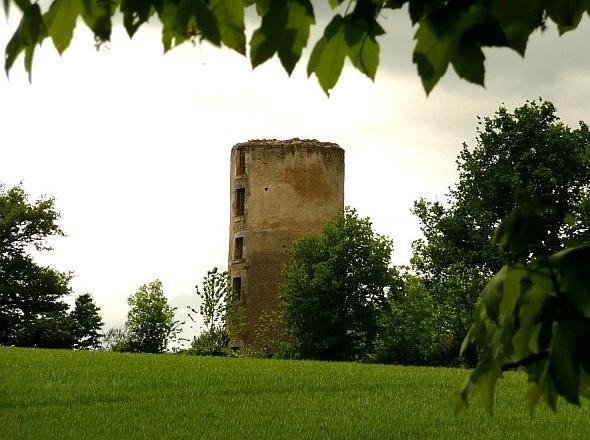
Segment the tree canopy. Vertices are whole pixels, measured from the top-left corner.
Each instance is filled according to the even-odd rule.
[[[169,305],[163,291],[162,282],[158,279],[141,286],[136,293],[128,298],[130,309],[127,315],[126,327],[128,334],[128,347],[130,351],[150,353],[159,353],[163,352],[180,331],[180,324],[175,318],[175,309]]]
[[[426,92],[430,92],[451,65],[461,78],[484,85],[485,72],[483,47],[506,47],[524,55],[529,37],[536,29],[544,29],[550,20],[556,24],[560,33],[575,29],[585,13],[590,12],[590,3],[586,0],[456,0],[358,0],[347,2],[340,0],[327,0],[334,13],[319,40],[313,45],[307,67],[308,76],[315,75],[326,94],[336,85],[346,59],[358,70],[373,79],[379,66],[380,48],[378,38],[386,33],[386,18],[391,11],[404,8],[416,30],[413,59]],[[33,0],[2,0],[6,13],[15,5],[23,16],[5,50],[5,71],[9,71],[20,54],[24,53],[25,68],[31,74],[35,49],[48,37],[60,54],[69,47],[78,18],[93,32],[98,46],[110,40],[114,15],[120,11],[128,34],[131,38],[148,20],[161,26],[163,49],[167,51],[187,41],[205,41],[217,46],[225,46],[245,55],[248,51],[253,68],[277,55],[287,73],[291,74],[309,43],[310,27],[316,23],[316,8],[321,1],[297,0],[52,0],[46,9]],[[258,26],[247,43],[245,28],[245,10],[252,7],[259,18]]]
[[[288,330],[297,340],[300,357],[337,360],[362,358],[371,352],[377,331],[378,309],[385,303],[385,289],[391,285],[392,275],[389,265],[392,251],[392,244],[388,239],[375,233],[368,218],[359,218],[354,210],[348,209],[324,225],[319,235],[299,239],[293,243],[291,259],[279,290],[280,307]]]
[[[583,211],[590,187],[590,130],[583,121],[574,130],[562,123],[553,104],[546,101],[531,101],[511,111],[502,106],[492,117],[480,119],[475,146],[471,147],[464,144],[457,161],[459,176],[458,182],[450,191],[447,204],[419,200],[413,210],[420,220],[424,239],[415,241],[413,266],[430,281],[437,283],[451,264],[461,263],[466,267],[477,267],[485,278],[497,272],[505,262],[551,254],[563,248],[567,240],[583,236],[589,225],[584,223]],[[543,212],[543,222],[546,226],[542,234],[517,253],[503,251],[491,241],[501,220],[523,201],[533,199],[540,205],[553,207]],[[569,224],[563,220],[566,213],[576,214],[580,221]]]
[[[71,292],[69,286],[70,274],[60,272],[48,267],[39,266],[28,253],[30,247],[40,250],[50,249],[46,239],[51,236],[63,234],[57,223],[59,215],[54,206],[54,200],[50,198],[43,198],[31,203],[27,194],[21,186],[6,189],[0,183],[0,344],[23,346],[35,346],[53,348],[65,348],[71,346],[72,338],[67,325],[67,306],[62,299]]]
[[[480,119],[475,146],[464,145],[457,160],[459,180],[451,189],[446,203],[418,200],[414,210],[421,223],[423,238],[414,242],[412,268],[421,277],[439,312],[440,326],[448,328],[458,347],[471,327],[473,308],[481,291],[490,277],[501,269],[504,264],[521,260],[526,263],[535,257],[550,255],[562,249],[574,238],[584,238],[590,225],[584,213],[590,187],[590,131],[584,122],[572,129],[561,122],[552,103],[544,101],[532,101],[510,111],[501,106],[493,116]],[[538,229],[538,234],[524,241],[521,247],[502,247],[492,241],[500,222],[526,200],[544,208],[529,226]],[[472,363],[475,353],[470,350],[467,362]],[[574,213],[578,220],[568,217],[565,213]]]
[[[559,395],[574,404],[579,404],[581,396],[590,397],[590,360],[586,343],[590,334],[590,285],[587,205],[590,186],[590,167],[588,160],[590,149],[590,135],[587,125],[581,123],[578,129],[572,130],[560,123],[550,103],[529,103],[510,114],[501,109],[494,119],[487,119],[479,137],[482,144],[472,152],[463,151],[461,182],[454,193],[458,205],[471,199],[465,196],[474,192],[480,195],[468,203],[469,208],[461,218],[477,226],[477,205],[488,205],[489,215],[481,217],[480,230],[485,230],[487,240],[493,232],[493,240],[487,248],[492,254],[496,252],[496,264],[506,263],[502,268],[490,266],[489,271],[499,270],[488,282],[478,298],[473,317],[473,323],[463,343],[462,352],[473,343],[480,357],[478,364],[462,388],[456,408],[460,408],[474,396],[480,397],[489,411],[493,406],[495,384],[504,371],[518,367],[524,368],[531,384],[527,399],[530,411],[542,399],[555,411]],[[488,142],[492,148],[480,148]],[[486,239],[479,246],[486,248]]]

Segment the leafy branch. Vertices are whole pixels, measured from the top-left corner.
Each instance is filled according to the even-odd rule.
[[[485,56],[482,50],[487,47],[507,47],[524,56],[530,34],[538,29],[545,29],[547,20],[553,21],[561,34],[577,28],[584,14],[590,12],[590,3],[586,0],[467,0],[463,1],[423,0],[350,0],[343,14],[335,13],[311,52],[307,68],[308,76],[315,75],[326,94],[337,84],[347,57],[354,67],[373,80],[379,64],[380,47],[377,38],[386,33],[380,22],[385,10],[396,10],[406,6],[411,22],[416,27],[413,59],[426,92],[430,93],[451,64],[459,77],[483,86],[485,78]],[[188,41],[205,41],[217,46],[226,46],[245,56],[249,45],[249,57],[254,68],[277,55],[287,74],[292,73],[309,41],[310,27],[316,23],[312,0],[55,0],[43,11],[39,4],[30,0],[3,0],[4,12],[9,13],[14,3],[21,15],[21,20],[5,50],[5,69],[7,74],[20,54],[24,52],[24,65],[30,76],[35,49],[48,37],[61,55],[69,47],[78,18],[93,32],[98,46],[110,40],[114,13],[120,12],[129,37],[133,37],[141,26],[151,19],[161,25],[164,52]],[[254,7],[260,22],[247,45],[244,20],[246,8]],[[331,8],[338,8],[344,0],[327,0]]]
[[[524,366],[529,381],[532,385],[527,395],[528,408],[532,412],[541,398],[555,411],[559,395],[571,404],[580,405],[580,397],[590,397],[590,354],[587,348],[590,332],[590,244],[567,248],[550,256],[542,256],[528,263],[519,262],[506,265],[488,283],[481,294],[474,312],[474,322],[462,346],[462,352],[471,344],[475,344],[481,356],[479,363],[456,396],[455,408],[458,412],[474,397],[479,397],[488,411],[492,410],[495,386],[504,371]],[[518,217],[519,213],[526,212],[530,222],[531,211],[517,208],[503,223],[499,230],[505,233],[499,240],[506,246],[534,241],[539,228],[529,228],[527,233],[515,240],[514,229],[505,225]]]

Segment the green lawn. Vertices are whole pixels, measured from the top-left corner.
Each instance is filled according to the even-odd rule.
[[[322,438],[380,439],[389,438],[532,438],[577,439],[590,437],[590,411],[561,403],[556,416],[540,406],[532,420],[525,411],[523,397],[525,386],[522,375],[509,374],[499,387],[494,415],[490,417],[476,405],[456,417],[452,412],[451,395],[468,374],[465,370],[272,360],[203,358],[175,355],[144,355],[0,348],[0,439],[41,438],[79,439],[88,438],[187,438],[191,439]]]

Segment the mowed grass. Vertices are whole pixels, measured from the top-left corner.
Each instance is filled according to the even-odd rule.
[[[524,407],[523,396],[526,388],[522,374],[510,373],[500,384],[493,416],[488,416],[477,404],[455,417],[452,411],[452,394],[467,375],[467,370],[294,361],[206,358],[175,355],[149,355],[0,348],[0,439],[40,438],[78,439],[91,438],[134,438],[243,439],[272,438],[310,439],[463,438],[536,438],[573,439],[590,438],[590,413],[586,407],[576,408],[562,402],[556,415],[540,406],[531,421]]]

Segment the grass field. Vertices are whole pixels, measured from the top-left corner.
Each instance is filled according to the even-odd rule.
[[[478,406],[473,406],[458,416],[452,414],[451,394],[466,377],[467,370],[402,367],[336,363],[206,358],[172,355],[147,355],[0,348],[0,439],[40,438],[80,439],[89,438],[153,438],[222,439],[291,438],[296,439],[349,438],[354,439],[421,438],[529,438],[578,439],[590,437],[590,410],[561,404],[556,416],[540,406],[532,420],[527,416],[522,397],[525,389],[523,375],[509,374],[499,387],[494,415],[490,417]]]

